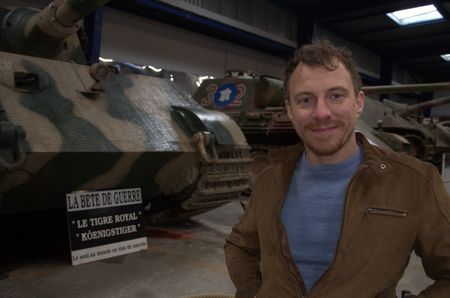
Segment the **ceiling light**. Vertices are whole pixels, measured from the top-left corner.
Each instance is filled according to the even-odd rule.
[[[389,17],[397,23],[402,26],[432,21],[433,20],[443,19],[442,15],[439,13],[434,5],[428,5],[424,6],[418,7],[402,10],[396,11],[395,12],[387,13],[388,18]]]
[[[99,60],[103,62],[112,62],[115,60],[112,59],[99,57]]]
[[[447,61],[450,61],[450,54],[445,54],[440,56],[442,57],[442,58]]]
[[[151,65],[146,66],[155,72],[160,72],[163,70],[161,68],[157,68]]]

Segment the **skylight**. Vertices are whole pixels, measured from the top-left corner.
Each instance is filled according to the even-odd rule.
[[[397,23],[402,26],[432,21],[433,20],[443,19],[442,15],[439,13],[434,5],[428,5],[424,6],[418,7],[402,10],[396,11],[395,12],[387,13],[388,18],[389,17]]]
[[[450,61],[450,54],[445,54],[440,56],[442,57],[442,58],[447,61]]]

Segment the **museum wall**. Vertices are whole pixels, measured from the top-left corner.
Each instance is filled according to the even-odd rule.
[[[264,74],[282,78],[285,64],[285,59],[273,56],[245,47],[237,45],[180,28],[128,13],[105,6],[103,17],[101,50],[100,55],[105,58],[110,58],[122,62],[128,62],[145,65],[152,65],[156,67],[191,73],[198,75],[210,75],[221,78],[226,70],[233,69],[250,70],[258,74]],[[44,0],[25,0],[19,1],[3,0],[6,6],[27,6],[41,8],[45,7],[50,1]]]
[[[197,33],[126,13],[108,7],[105,8],[102,35],[101,57],[130,62],[145,65],[151,65],[156,67],[192,73],[199,75],[211,75],[217,77],[223,76],[224,72],[229,69],[251,70],[259,74],[265,74],[279,77],[283,77],[283,71],[286,61],[280,58],[203,35]]]

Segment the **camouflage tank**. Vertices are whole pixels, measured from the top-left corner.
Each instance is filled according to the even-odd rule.
[[[272,147],[291,145],[300,141],[287,115],[284,104],[283,89],[283,81],[274,77],[264,76],[257,76],[251,72],[239,71],[227,71],[223,79],[212,79],[204,80],[194,96],[195,100],[200,103],[203,107],[224,112],[231,116],[242,129],[252,149],[255,161],[252,167],[258,172],[268,161],[266,154],[267,150]],[[418,157],[438,164],[443,151],[447,150],[449,146],[426,127],[416,122],[405,119],[405,112],[424,107],[423,105],[417,105],[399,110],[390,109],[380,101],[367,96],[364,111],[356,126],[356,130],[363,133],[371,143],[400,152],[405,152]],[[423,84],[421,85],[410,85],[394,88],[389,86],[363,87],[364,91],[370,94],[380,93],[441,90],[450,84]],[[449,102],[445,99],[425,103],[427,107]]]
[[[211,209],[241,197],[241,193],[249,188],[249,147],[239,127],[226,115],[220,112],[206,110],[174,88],[169,80],[135,74],[124,75],[112,72],[103,64],[84,65],[76,33],[80,25],[80,20],[106,1],[53,1],[48,7],[40,11],[30,8],[2,8],[0,52],[0,154],[0,215],[14,214],[65,208],[65,194],[75,191],[86,191],[132,188],[140,188],[146,212],[152,222],[194,215]]]

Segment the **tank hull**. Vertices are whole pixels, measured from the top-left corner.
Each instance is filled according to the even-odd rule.
[[[2,196],[0,214],[4,214],[61,208],[65,207],[65,195],[70,192],[129,188],[140,188],[146,210],[152,216],[171,210],[171,217],[175,214],[190,213],[211,209],[234,199],[240,199],[242,191],[248,188],[249,175],[248,166],[250,160],[246,140],[236,124],[227,116],[221,113],[203,110],[197,103],[179,93],[168,80],[133,74],[128,75],[112,74],[98,82],[91,74],[94,68],[73,63],[0,52],[0,104],[3,111],[1,120],[22,128],[27,133],[22,143],[26,158],[17,169],[0,172],[0,192]],[[13,159],[15,152],[4,147],[1,156],[6,160]],[[199,141],[196,137],[208,134],[213,141]]]

